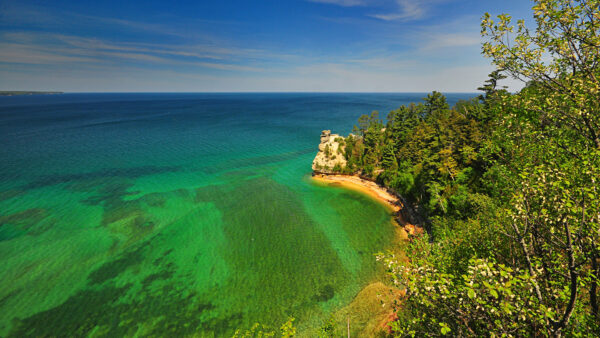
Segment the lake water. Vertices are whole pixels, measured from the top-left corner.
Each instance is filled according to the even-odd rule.
[[[418,101],[427,94],[77,94],[1,97],[0,107],[0,336],[181,336],[186,335],[229,336],[238,328],[249,328],[255,321],[278,327],[292,315],[301,333],[319,327],[330,313],[348,304],[363,286],[381,277],[381,268],[372,255],[390,246],[394,231],[388,211],[370,199],[350,191],[311,184],[309,176],[322,129],[347,135],[360,115],[378,109],[383,116],[400,105]],[[476,94],[450,94],[450,104]]]

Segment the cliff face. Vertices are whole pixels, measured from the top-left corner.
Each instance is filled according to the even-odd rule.
[[[331,134],[331,130],[324,130],[321,134],[319,148],[319,150],[313,162],[312,167],[314,173],[333,173],[333,168],[337,165],[341,168],[345,167],[347,162],[343,152],[345,147],[338,142],[339,141],[344,142],[342,137],[337,134]]]

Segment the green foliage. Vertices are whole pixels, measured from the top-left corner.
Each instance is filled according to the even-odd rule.
[[[249,330],[242,331],[241,329],[237,329],[232,338],[254,338],[271,337],[275,337],[275,332],[273,329],[263,325],[259,323],[255,323]]]
[[[533,292],[534,287],[531,276],[526,271],[516,270],[490,260],[480,259],[470,259],[466,273],[459,275],[444,273],[431,266],[423,266],[415,267],[398,265],[388,259],[386,263],[393,273],[395,283],[406,288],[404,308],[412,314],[408,320],[395,321],[393,328],[396,333],[403,336],[441,336],[451,332],[457,336],[526,336],[543,335],[543,324],[555,315],[552,309],[547,308],[538,302]]]
[[[508,77],[501,72],[503,70],[497,69],[489,74],[489,79],[485,81],[484,85],[478,88],[478,90],[482,91],[486,94],[480,96],[479,99],[486,102],[489,102],[494,100],[498,94],[498,82]],[[502,85],[500,93],[505,94],[507,93],[505,89],[508,87]]]
[[[395,174],[393,181],[389,185],[396,191],[404,195],[409,195],[414,187],[415,179],[413,175],[409,172],[399,172],[396,176]]]
[[[600,314],[598,299],[600,275],[600,194],[598,181],[600,177],[600,6],[599,0],[536,0],[533,7],[536,29],[527,29],[521,19],[514,28],[509,15],[500,15],[495,22],[487,13],[482,22],[482,34],[490,40],[484,44],[483,51],[498,67],[480,89],[485,93],[477,99],[458,102],[451,110],[442,94],[434,92],[427,96],[422,104],[403,106],[387,115],[386,130],[371,128],[371,117],[363,118],[363,144],[360,148],[353,144],[348,159],[359,169],[402,194],[428,222],[428,234],[412,241],[407,248],[408,263],[403,263],[391,254],[382,256],[396,285],[406,290],[393,333],[402,336],[593,336],[599,332]],[[498,84],[505,73],[529,83],[519,93],[511,94]]]
[[[277,330],[259,323],[255,323],[251,328],[247,330],[243,330],[239,329],[234,333],[233,338],[254,338],[271,337],[275,337],[275,336],[284,338],[295,337],[297,329],[293,324],[296,318],[290,317],[280,328],[278,333]]]
[[[331,149],[329,144],[326,144],[324,150],[325,157],[328,158],[331,156]]]
[[[361,115],[358,120],[358,127],[355,126],[355,128],[360,134],[360,136],[365,136],[366,132],[370,130],[381,129],[383,126],[379,118],[379,112],[374,111],[369,115]]]
[[[293,323],[295,319],[296,318],[290,317],[287,322],[282,325],[280,329],[281,333],[281,336],[284,338],[292,337],[296,335],[296,327],[293,326]]]
[[[359,122],[363,137],[357,141],[347,140],[346,157],[351,167],[357,166],[363,175],[370,176],[401,193],[410,201],[421,206],[425,215],[430,217],[447,214],[448,210],[448,201],[458,190],[466,200],[469,194],[476,194],[478,187],[470,183],[480,178],[482,162],[479,152],[489,124],[487,121],[483,122],[484,105],[474,100],[461,102],[454,109],[450,109],[444,96],[436,91],[424,98],[424,104],[404,106],[388,114],[385,130],[374,115],[363,115]],[[460,214],[471,214],[470,210],[460,210]],[[469,203],[457,204],[468,209]]]
[[[321,326],[319,334],[319,337],[324,338],[335,337],[339,337],[343,336],[343,333],[340,329],[338,324],[335,319],[333,315],[331,315],[329,319]]]
[[[382,167],[386,170],[393,171],[397,170],[398,166],[395,154],[394,153],[394,147],[393,143],[389,143],[383,148],[382,161]]]
[[[436,91],[435,90],[424,99],[425,103],[424,105],[425,107],[425,111],[428,116],[436,116],[442,114],[446,114],[449,110],[448,104],[444,95]]]
[[[584,137],[600,148],[599,128],[597,111],[600,111],[600,75],[599,71],[600,59],[600,0],[537,0],[533,6],[534,18],[537,26],[535,30],[528,29],[523,20],[518,20],[516,27],[512,25],[512,17],[505,14],[499,16],[495,22],[487,12],[482,21],[482,34],[490,40],[483,45],[483,51],[485,55],[492,58],[493,63],[514,77],[531,83],[534,89],[541,89],[543,95],[539,92],[535,95],[522,97],[521,107],[532,113],[542,112],[542,121],[560,124],[562,129]]]

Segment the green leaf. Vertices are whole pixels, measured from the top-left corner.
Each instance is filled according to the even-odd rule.
[[[471,299],[475,298],[475,291],[473,289],[469,289],[467,295],[468,293],[468,297]]]
[[[447,325],[446,323],[439,323],[439,324],[441,327],[440,331],[442,335],[445,335],[451,332],[451,330]]]

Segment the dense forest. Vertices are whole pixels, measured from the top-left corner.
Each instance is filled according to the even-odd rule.
[[[360,117],[354,132],[344,140],[347,166],[335,170],[368,176],[402,195],[419,216],[426,233],[411,240],[407,247],[408,263],[388,253],[379,257],[388,267],[394,283],[407,290],[396,308],[398,319],[391,325],[395,336],[590,336],[600,333],[600,319],[598,293],[600,272],[600,191],[600,50],[600,0],[536,0],[533,8],[536,27],[529,30],[521,19],[513,26],[511,16],[501,15],[494,19],[487,15],[482,20],[483,52],[498,67],[480,89],[484,94],[472,100],[459,102],[451,109],[442,94],[433,91],[422,103],[403,106],[389,113],[385,121],[375,112]],[[519,93],[509,93],[499,85],[507,75],[527,83]]]

